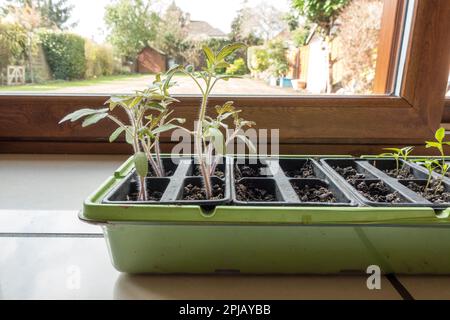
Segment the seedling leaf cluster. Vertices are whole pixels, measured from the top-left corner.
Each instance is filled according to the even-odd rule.
[[[395,159],[396,163],[396,169],[397,173],[404,169],[405,165],[408,161],[416,163],[427,169],[428,174],[427,183],[425,187],[425,192],[431,192],[436,193],[441,187],[446,176],[450,169],[450,167],[446,161],[446,157],[444,147],[446,146],[450,146],[450,141],[444,141],[446,134],[445,128],[439,128],[435,134],[435,141],[426,141],[425,147],[428,149],[436,149],[439,154],[439,158],[428,158],[410,159],[410,156],[414,149],[414,147],[395,148],[390,148],[382,149],[389,152],[380,154],[378,157],[391,157]],[[401,167],[400,165],[400,160],[405,161]],[[439,178],[432,179],[436,176]]]
[[[203,180],[207,200],[211,199],[212,195],[211,178],[223,156],[227,154],[230,145],[237,139],[245,143],[252,152],[256,152],[255,146],[243,133],[244,129],[256,125],[251,121],[243,120],[240,115],[241,111],[236,109],[232,100],[215,108],[215,116],[208,116],[209,97],[219,81],[227,81],[238,76],[221,74],[217,71],[229,67],[228,58],[236,51],[244,48],[244,44],[236,43],[224,47],[219,52],[215,52],[210,48],[204,45],[203,50],[207,66],[198,72],[190,65],[185,67],[176,65],[163,75],[159,73],[150,88],[142,91],[136,91],[134,95],[112,96],[105,104],[107,108],[92,109],[88,108],[76,111],[63,118],[60,123],[82,121],[82,126],[87,127],[98,123],[104,119],[108,119],[116,124],[117,128],[111,135],[109,139],[111,143],[117,140],[120,136],[125,135],[125,141],[133,147],[133,159],[139,182],[138,201],[147,201],[146,178],[150,172],[157,177],[165,177],[166,173],[161,156],[161,134],[178,129],[185,131],[194,137],[195,151]],[[198,119],[194,125],[194,132],[184,128],[185,119],[173,117],[174,110],[170,107],[178,101],[169,93],[174,84],[172,80],[177,73],[187,75],[196,85],[202,96]],[[116,108],[121,108],[127,116],[127,121],[120,120],[114,113]]]

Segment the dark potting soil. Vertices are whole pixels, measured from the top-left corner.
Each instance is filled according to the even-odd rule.
[[[391,192],[391,189],[386,186],[384,182],[380,181],[381,182],[369,182],[361,181],[357,182],[355,180],[353,184],[359,193],[369,200],[373,202],[386,203],[399,203],[403,201],[398,191]]]
[[[223,179],[225,177],[225,173],[221,170],[218,168],[217,167],[213,176],[215,176],[221,179]],[[200,167],[199,165],[195,165],[193,171],[193,176],[197,177],[202,176],[201,172]]]
[[[405,169],[396,170],[398,169],[387,170],[383,170],[384,173],[393,178],[400,180],[406,180],[415,179],[414,173],[413,175],[410,170],[411,169],[403,168]]]
[[[184,189],[184,195],[183,200],[188,201],[200,201],[207,200],[206,196],[206,192],[204,187],[200,187],[192,184],[188,184]],[[224,190],[222,186],[218,184],[214,184],[212,188],[212,192],[213,196],[208,200],[220,200],[225,198],[224,194],[225,194]]]
[[[148,195],[147,201],[160,201],[163,195],[163,193],[158,191],[147,191],[147,197]],[[138,196],[139,194],[135,192],[128,195],[127,196],[127,201],[134,202],[138,201]]]
[[[235,175],[238,180],[245,177],[248,178],[254,178],[266,176],[260,172],[263,170],[267,170],[267,168],[268,167],[255,165],[253,166],[241,165],[243,166],[237,166],[235,169]]]
[[[329,189],[325,187],[311,186],[307,185],[303,186],[299,186],[293,185],[295,191],[299,197],[302,202],[311,202],[332,203],[336,203],[337,199]]]
[[[439,181],[433,181],[427,189],[425,185],[416,184],[416,182],[410,181],[407,186],[407,187],[420,195],[430,202],[437,204],[446,203],[450,203],[450,192],[446,192],[445,187],[442,183],[439,187]]]
[[[315,178],[314,166],[313,166],[312,162],[308,161],[309,162],[306,162],[302,168],[296,170],[286,171],[285,173],[287,177],[294,178]]]
[[[267,190],[263,188],[258,188],[253,185],[249,184],[236,184],[236,197],[238,201],[245,202],[273,202],[277,201],[276,195],[274,193]]]
[[[366,179],[366,175],[364,174],[358,173],[358,171],[354,168],[350,166],[350,167],[343,168],[339,167],[334,167],[333,169],[343,177],[349,182],[351,183],[353,180],[353,182],[356,180],[361,180]]]

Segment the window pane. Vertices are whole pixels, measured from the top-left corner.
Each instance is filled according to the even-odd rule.
[[[450,73],[449,71],[449,75],[447,87],[447,91],[446,96],[449,97],[450,97]]]
[[[218,72],[242,77],[218,83],[213,93],[224,95],[262,95],[361,94],[386,93],[374,90],[376,78],[381,76],[379,44],[391,38],[392,31],[381,33],[382,19],[391,8],[385,4],[385,0],[333,0],[336,10],[324,11],[324,1],[318,1],[318,11],[302,5],[302,0],[206,0],[202,1],[180,0],[102,0],[90,1],[68,0],[0,0],[0,93],[17,92],[59,94],[103,94],[128,93],[150,86],[157,73],[165,71],[175,64],[191,64],[199,71],[206,66],[201,47],[208,44],[215,52],[225,45],[238,41],[246,44],[248,48],[235,53],[227,60],[228,66],[221,67]],[[195,83],[185,75],[176,77],[177,84],[171,91],[176,94],[199,94]]]

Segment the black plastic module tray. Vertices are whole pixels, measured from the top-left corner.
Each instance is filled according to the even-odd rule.
[[[388,175],[385,171],[397,168],[396,160],[379,158],[367,158],[365,159],[322,159],[321,162],[324,168],[328,171],[359,199],[362,203],[368,206],[379,207],[429,207],[439,210],[446,209],[450,204],[446,203],[438,204],[430,202],[407,186],[409,181],[420,182],[426,181],[428,176],[426,172],[414,165],[400,161],[400,165],[409,170],[412,176],[407,179],[399,179]],[[402,201],[397,203],[385,202],[378,202],[370,201],[365,197],[351,184],[340,174],[334,169],[338,167],[342,168],[351,167],[355,169],[362,177],[357,179],[355,185],[361,182],[372,183],[383,182],[391,192],[397,191]],[[448,183],[445,183],[446,190],[450,190]],[[408,179],[413,177],[415,179]]]
[[[185,187],[189,184],[200,187],[204,184],[202,178],[196,171],[197,164],[193,157],[182,157],[180,158],[167,158],[163,159],[164,166],[168,172],[173,172],[168,177],[162,178],[156,178],[150,175],[146,179],[146,183],[149,191],[154,192],[156,191],[161,193],[161,197],[159,201],[127,201],[127,196],[137,191],[137,176],[134,169],[124,180],[124,181],[115,188],[107,195],[103,201],[104,204],[117,204],[130,205],[130,203],[144,204],[199,205],[212,207],[227,204],[231,202],[231,192],[230,188],[231,182],[231,176],[230,169],[232,160],[228,157],[222,158],[217,168],[224,174],[219,177],[215,176],[212,177],[212,185],[219,184],[224,191],[224,198],[219,200],[183,200]]]
[[[241,158],[235,158],[232,173],[232,192],[233,204],[240,206],[332,206],[330,207],[354,206],[358,205],[357,201],[347,189],[339,187],[335,180],[328,173],[322,169],[320,165],[316,160],[308,158],[284,158],[280,159],[274,158],[245,159]],[[301,200],[295,189],[296,185],[298,187],[325,187],[332,193],[337,202],[307,202]],[[275,201],[243,201],[239,196],[236,188],[240,183],[248,187],[257,188],[271,194],[275,195]],[[295,170],[301,170],[307,163],[311,164],[313,173],[306,178],[293,177],[290,173]],[[244,173],[248,171],[258,174],[249,176]]]

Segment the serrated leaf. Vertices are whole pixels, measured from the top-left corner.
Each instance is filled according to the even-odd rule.
[[[110,143],[111,143],[117,140],[117,139],[126,129],[124,127],[120,127],[116,129],[111,135],[109,139]]]
[[[227,113],[233,113],[235,112],[234,103],[233,101],[228,101],[230,102],[226,102],[224,105],[220,106],[221,105],[216,106],[216,112],[217,112],[219,116],[224,114]]]
[[[149,171],[149,167],[148,160],[146,154],[142,152],[139,152],[134,155],[134,164],[138,175],[143,178],[147,176]]]
[[[102,120],[108,116],[108,113],[99,113],[90,116],[86,118],[82,124],[82,127],[87,127],[91,125],[95,124]]]

